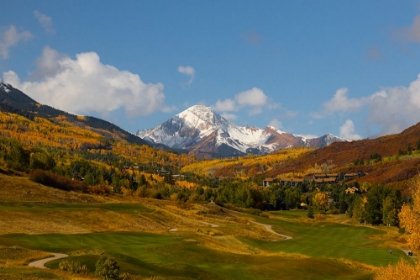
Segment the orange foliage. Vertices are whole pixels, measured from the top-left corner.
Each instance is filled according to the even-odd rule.
[[[400,260],[400,262],[395,266],[389,265],[386,267],[382,267],[377,270],[374,277],[374,280],[416,280],[420,279],[420,267],[419,262],[414,266],[404,260]]]
[[[195,189],[199,186],[196,184],[191,182],[185,181],[175,181],[175,185],[181,188],[191,189]]]
[[[166,166],[170,165],[177,169],[195,161],[196,160],[184,154],[180,155],[156,149],[146,145],[141,146],[136,144],[131,144],[123,140],[114,142],[115,144],[107,144],[107,139],[100,134],[87,129],[76,126],[67,121],[65,116],[59,116],[51,121],[40,117],[35,117],[33,121],[19,115],[11,113],[0,112],[0,137],[10,138],[18,140],[22,144],[28,146],[39,146],[61,148],[73,150],[82,149],[87,149],[92,153],[102,153],[100,154],[114,153],[126,158],[140,165],[150,165],[150,163],[160,166]],[[85,117],[78,116],[78,120]],[[119,136],[113,135],[116,139]]]
[[[418,181],[415,191],[413,195],[413,206],[405,205],[403,206],[399,215],[400,221],[400,226],[404,228],[407,232],[411,233],[408,238],[408,242],[413,250],[420,250],[420,230],[419,226],[420,222],[420,184]]]
[[[418,181],[415,187],[415,190],[413,196],[413,206],[411,207],[408,205],[404,205],[399,215],[400,220],[400,224],[409,234],[408,241],[412,250],[420,250],[420,226],[419,228],[420,220],[420,181]],[[402,259],[396,266],[389,265],[386,267],[379,268],[375,274],[374,279],[377,280],[385,280],[389,279],[396,280],[415,280],[420,279],[420,261],[413,265]]]

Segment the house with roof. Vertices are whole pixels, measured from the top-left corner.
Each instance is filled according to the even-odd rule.
[[[268,187],[272,182],[273,184],[274,179],[275,178],[265,178],[263,181],[263,183],[262,187]]]

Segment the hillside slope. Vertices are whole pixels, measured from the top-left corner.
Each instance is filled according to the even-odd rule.
[[[96,132],[106,137],[118,140],[125,140],[130,143],[134,143],[142,145],[149,145],[145,141],[134,135],[107,121],[98,118],[86,116],[78,116],[54,108],[47,105],[43,105],[38,103],[22,92],[11,85],[0,82],[0,111],[15,113],[26,117],[32,119],[36,116],[46,118],[51,120],[60,116],[65,117],[67,121],[79,127],[88,129]]]

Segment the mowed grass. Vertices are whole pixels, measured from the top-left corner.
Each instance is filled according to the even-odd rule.
[[[91,203],[87,204],[71,203],[66,204],[64,203],[44,203],[22,202],[0,202],[0,210],[28,211],[41,213],[46,212],[53,210],[55,211],[64,210],[68,211],[73,210],[77,211],[84,210],[98,209],[117,212],[126,213],[152,212],[152,210],[140,204],[130,203]]]
[[[264,256],[235,254],[212,250],[202,246],[199,238],[184,237],[143,233],[97,233],[93,234],[62,235],[58,234],[40,235],[5,235],[4,239],[15,240],[20,244],[25,244],[29,248],[51,252],[61,252],[71,254],[76,251],[101,250],[116,258],[123,271],[138,275],[147,276],[159,275],[169,279],[314,279],[369,279],[369,272],[357,270],[341,262],[323,258],[305,258],[283,255]],[[93,265],[98,257],[97,255],[72,256],[72,259],[88,264],[89,270],[93,271]],[[58,261],[50,264],[53,268],[58,266]]]
[[[276,252],[281,251],[289,253],[297,253],[312,257],[319,257],[337,259],[346,259],[352,261],[374,266],[380,266],[397,263],[402,258],[409,259],[400,248],[383,246],[383,241],[373,238],[375,236],[387,234],[387,231],[365,226],[353,226],[344,224],[328,222],[299,222],[305,212],[289,211],[284,211],[276,215],[286,217],[291,220],[261,218],[257,219],[258,222],[272,225],[272,229],[279,233],[292,236],[293,239],[274,242],[265,240],[258,239],[241,238],[242,241],[250,245],[262,248],[269,251]],[[299,218],[296,220],[290,219],[291,218]]]

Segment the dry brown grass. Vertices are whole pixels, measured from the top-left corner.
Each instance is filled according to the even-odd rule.
[[[39,184],[31,181],[28,177],[20,176],[11,176],[0,173],[0,201],[5,202],[22,202],[67,203],[98,203],[110,200],[103,197],[71,192],[66,192]]]
[[[33,250],[15,246],[9,247],[0,247],[0,267],[12,267],[21,266],[25,265],[34,260],[41,259],[51,256],[49,253]]]

